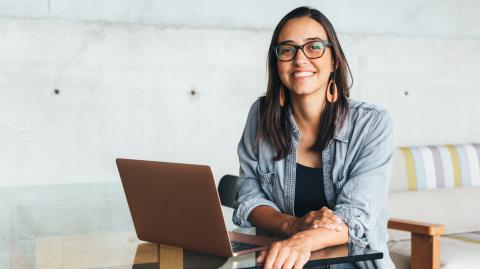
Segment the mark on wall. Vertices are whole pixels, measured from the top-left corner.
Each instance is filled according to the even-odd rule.
[[[50,0],[47,0],[47,5],[48,15],[51,15],[51,5]]]
[[[62,67],[55,84],[54,86],[56,90],[58,87],[64,74],[69,67],[73,65],[88,48],[97,38],[103,34],[105,30],[105,26],[100,26],[100,28],[91,35],[72,56],[63,67]]]

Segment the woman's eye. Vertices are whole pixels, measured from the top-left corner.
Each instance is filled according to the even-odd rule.
[[[313,44],[310,46],[309,47],[310,50],[323,50],[323,44],[321,43],[317,43]]]

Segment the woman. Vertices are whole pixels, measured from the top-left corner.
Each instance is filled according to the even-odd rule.
[[[350,70],[334,30],[328,19],[317,10],[301,6],[287,14],[279,23],[274,31],[268,55],[269,82],[266,94],[252,105],[238,149],[240,164],[240,186],[233,221],[244,228],[253,226],[284,235],[287,239],[278,242],[259,255],[257,261],[265,263],[265,268],[300,268],[307,262],[311,252],[323,248],[348,242],[363,247],[367,246],[384,253],[384,258],[374,262],[348,265],[352,267],[364,267],[393,268],[386,244],[388,218],[386,204],[393,152],[392,123],[386,111],[373,105],[349,99]]]

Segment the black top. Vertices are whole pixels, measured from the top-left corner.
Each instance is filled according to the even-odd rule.
[[[314,210],[318,210],[327,205],[324,188],[323,181],[323,168],[315,168],[307,167],[297,163],[296,168],[296,178],[295,195],[294,212],[296,217],[302,217],[307,213]]]

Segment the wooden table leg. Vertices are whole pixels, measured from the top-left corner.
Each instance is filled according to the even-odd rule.
[[[183,269],[183,250],[184,249],[160,244],[159,247],[159,265],[161,269]]]

